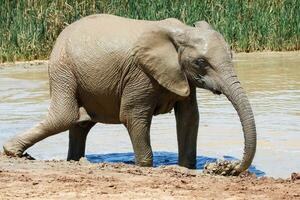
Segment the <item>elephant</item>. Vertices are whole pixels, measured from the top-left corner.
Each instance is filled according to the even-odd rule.
[[[3,146],[4,151],[7,155],[20,157],[31,146],[47,137],[69,130],[69,148],[67,160],[78,160],[85,155],[86,137],[91,128],[97,123],[122,124],[127,128],[132,144],[135,157],[135,163],[140,166],[153,166],[153,155],[150,142],[150,128],[152,117],[159,114],[169,113],[174,107],[175,114],[178,146],[178,165],[193,169],[196,164],[196,151],[199,120],[199,115],[196,97],[196,88],[202,88],[208,90],[217,95],[225,95],[237,112],[243,128],[244,138],[244,153],[240,164],[235,167],[236,172],[241,172],[247,169],[252,162],[256,149],[256,130],[253,112],[245,92],[234,70],[231,49],[221,34],[213,29],[211,25],[204,21],[197,22],[192,26],[187,25],[175,18],[153,21],[130,19],[107,14],[98,14],[85,17],[69,25],[61,32],[56,41],[49,59],[48,68],[50,91],[50,104],[46,118],[32,128],[6,142]]]

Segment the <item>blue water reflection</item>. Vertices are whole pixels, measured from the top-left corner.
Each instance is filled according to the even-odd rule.
[[[134,164],[134,154],[131,152],[127,153],[120,153],[98,154],[91,154],[86,156],[89,161],[93,163],[108,162],[117,163],[115,162],[120,162],[128,164]],[[154,167],[160,166],[163,165],[173,165],[177,164],[178,160],[178,154],[176,153],[160,151],[161,152],[154,152]],[[200,170],[204,169],[204,164],[214,162],[218,159],[209,157],[201,156],[197,156],[197,163],[196,168]],[[256,176],[260,177],[265,175],[265,172],[262,171],[256,168],[255,166],[251,165],[249,169],[249,171],[256,174]],[[236,158],[229,156],[224,156],[225,161],[226,160],[237,160]]]

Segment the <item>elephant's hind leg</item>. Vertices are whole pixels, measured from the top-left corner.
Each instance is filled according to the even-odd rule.
[[[72,73],[64,68],[56,68],[52,75],[50,73],[51,98],[50,105],[46,118],[42,121],[32,128],[6,142],[3,147],[4,151],[7,155],[16,156],[22,156],[23,152],[28,148],[47,137],[64,131],[70,128],[75,122],[78,118],[79,114],[79,110],[77,101],[76,96],[76,90],[77,86],[75,77]]]
[[[90,130],[95,124],[95,122],[89,121],[83,121],[85,122],[80,122],[73,125],[69,130],[69,147],[67,160],[73,160],[77,161],[85,155],[85,151],[86,139],[88,134]]]

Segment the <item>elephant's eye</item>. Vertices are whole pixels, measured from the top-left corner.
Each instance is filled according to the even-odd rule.
[[[207,61],[203,58],[197,58],[199,59],[195,60],[195,64],[202,67],[202,66],[206,66],[207,65]]]

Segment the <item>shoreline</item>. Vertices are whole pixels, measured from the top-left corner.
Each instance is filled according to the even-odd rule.
[[[156,168],[141,167],[120,163],[90,163],[83,158],[78,162],[70,162],[58,160],[43,161],[41,160],[26,160],[23,158],[10,158],[0,154],[0,195],[1,199],[43,199],[47,198],[52,199],[71,199],[75,198],[94,199],[195,199],[300,199],[300,179],[276,179],[268,177],[255,178],[257,177],[247,174],[237,177],[228,177],[207,175],[196,171],[173,165],[169,166],[163,166]]]
[[[270,56],[285,56],[298,55],[300,54],[300,50],[296,50],[298,51],[270,51],[252,52],[248,52],[250,53],[244,52],[239,52],[237,53],[233,52],[233,59],[234,61],[240,57],[257,56],[257,57]],[[27,66],[43,65],[48,64],[48,60],[31,60],[29,61],[22,61],[8,62],[0,63],[0,68],[7,67],[24,65]]]

